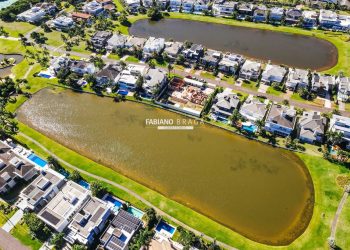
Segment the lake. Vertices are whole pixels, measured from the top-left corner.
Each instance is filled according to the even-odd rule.
[[[208,125],[195,124],[194,130],[182,131],[157,130],[156,126],[146,123],[146,119],[170,119],[184,123],[193,123],[193,121],[178,114],[149,106],[130,102],[114,103],[112,99],[67,91],[56,93],[49,89],[44,89],[36,94],[19,109],[17,114],[19,120],[62,144],[139,182],[207,216],[241,234],[253,240],[267,244],[276,245],[288,244],[298,237],[307,227],[312,215],[314,203],[314,193],[312,180],[305,166],[296,154],[285,150],[274,148]]]
[[[331,43],[327,41],[313,37],[279,32],[235,26],[177,19],[163,19],[157,22],[144,19],[136,22],[129,28],[129,33],[134,36],[143,37],[156,36],[183,42],[188,41],[204,45],[209,48],[219,50],[225,52],[233,52],[264,61],[270,61],[276,64],[282,64],[294,67],[316,70],[325,70],[330,68],[337,64],[338,53],[336,47]]]
[[[5,1],[0,1],[0,9],[2,9],[9,6],[14,3],[18,1],[19,0],[9,0]]]

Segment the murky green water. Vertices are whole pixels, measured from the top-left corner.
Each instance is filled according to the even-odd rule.
[[[183,119],[184,117],[170,112],[134,103],[113,103],[111,99],[85,94],[79,94],[68,91],[57,94],[49,90],[42,90],[22,106],[18,112],[18,119],[59,142],[140,182],[172,199],[176,200],[208,216],[253,240],[273,245],[288,244],[301,234],[307,226],[312,215],[313,205],[313,185],[305,166],[295,154],[258,143],[216,128],[205,125],[196,126],[193,131],[160,131],[154,126],[146,126],[145,120],[155,118]]]

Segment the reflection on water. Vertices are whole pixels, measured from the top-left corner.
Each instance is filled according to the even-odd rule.
[[[187,40],[192,42],[202,44],[207,47],[225,52],[232,52],[266,61],[270,60],[276,64],[284,64],[290,66],[321,71],[333,67],[337,62],[337,50],[335,46],[327,41],[312,37],[272,31],[242,27],[201,22],[177,19],[165,19],[155,22],[147,20],[140,20],[133,24],[129,30],[130,34],[141,37],[150,37],[148,36],[162,37],[168,39],[172,39],[183,42]]]
[[[295,154],[258,143],[213,127],[205,125],[196,126],[193,131],[160,131],[151,126],[145,126],[145,120],[153,118],[175,119],[182,118],[178,114],[134,103],[113,103],[111,99],[70,92],[54,93],[49,90],[42,90],[21,107],[18,113],[18,119],[63,144],[136,180],[160,192],[169,197],[193,208],[253,240],[274,245],[290,243],[303,232],[310,220],[313,208],[313,188],[311,179],[303,164]]]

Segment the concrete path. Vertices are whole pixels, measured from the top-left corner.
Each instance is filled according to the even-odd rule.
[[[25,246],[19,241],[10,234],[6,232],[0,228],[0,249],[5,250],[29,250],[31,249]]]
[[[259,86],[258,92],[261,93],[266,93],[269,87],[270,86],[261,83]]]
[[[175,223],[184,228],[193,232],[198,235],[202,235],[204,239],[208,240],[209,241],[214,241],[214,238],[208,236],[197,230],[192,228],[168,214],[163,211],[133,191],[119,184],[99,176],[92,174],[77,167],[69,163],[58,156],[49,150],[44,146],[35,140],[25,134],[24,135],[21,131],[19,134],[39,147],[44,151],[50,155],[54,157],[65,165],[72,169],[77,170],[83,174],[111,185],[116,187],[124,191],[133,196],[141,201],[149,207],[152,207],[159,215],[168,217],[169,218]],[[234,248],[226,244],[216,240],[216,243],[226,249],[231,249],[236,250],[236,248]]]
[[[23,211],[19,209],[3,226],[2,225],[2,229],[6,232],[10,232],[15,225],[22,219],[23,215]]]
[[[332,222],[331,227],[331,237],[335,239],[337,225],[339,218],[340,215],[345,203],[347,198],[349,194],[348,192],[344,192],[343,196],[339,204],[335,215]]]
[[[340,101],[338,102],[339,106],[339,110],[341,111],[345,111],[345,103]]]

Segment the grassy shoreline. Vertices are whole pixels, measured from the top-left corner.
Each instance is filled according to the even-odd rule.
[[[215,17],[199,15],[187,14],[172,12],[164,18],[175,19],[179,19],[206,22],[217,24],[221,24],[234,26],[238,26],[242,27],[259,29],[302,35],[314,37],[327,41],[333,44],[336,48],[338,52],[338,59],[337,63],[334,67],[320,72],[324,73],[333,74],[337,74],[341,71],[346,75],[350,76],[350,44],[348,40],[349,36],[344,33],[335,32],[319,30],[308,30],[300,28],[295,27],[283,26],[275,26],[270,24],[262,23],[257,23],[244,21],[240,21],[228,18]],[[146,19],[148,17],[144,15],[130,16],[129,19],[131,25],[137,21],[142,19]],[[128,34],[128,28],[123,29],[123,33]]]
[[[34,130],[23,124],[19,124],[22,132],[31,137],[65,160],[82,169],[118,183],[134,191],[168,214],[194,228],[225,243],[241,249],[249,249],[253,248],[264,249],[278,248],[287,249],[294,249],[303,247],[306,245],[314,249],[325,248],[327,244],[326,242],[329,235],[329,226],[341,196],[341,189],[334,185],[336,176],[341,173],[346,172],[344,168],[330,163],[318,157],[299,154],[298,155],[306,164],[314,182],[315,190],[315,204],[314,213],[308,227],[304,233],[289,246],[279,247],[275,247],[261,244],[248,239],[212,220],[176,202],[171,200],[160,194],[125,177],[120,174],[89,159],[63,146]],[[122,193],[120,198],[133,202],[137,202],[128,194]],[[330,200],[323,193],[330,192],[335,202],[331,204]],[[31,146],[23,137],[17,135],[17,139]],[[321,220],[319,218],[321,214],[325,214],[327,221]],[[41,153],[39,149],[34,147],[33,149]],[[323,175],[327,171],[329,175]],[[141,208],[143,204],[138,204]],[[119,190],[116,190],[119,194]]]

